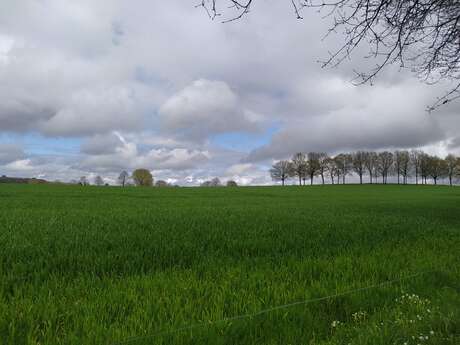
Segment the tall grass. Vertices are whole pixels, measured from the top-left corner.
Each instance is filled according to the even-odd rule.
[[[460,331],[460,188],[417,186],[339,186],[243,188],[191,188],[159,189],[5,185],[0,187],[0,344],[385,344],[418,344],[422,335],[424,344],[458,344]],[[231,322],[212,322],[243,314],[252,314],[270,307],[334,294],[408,276],[420,272],[428,273],[398,283],[309,304],[301,305]],[[430,306],[400,302],[406,293],[428,302]],[[196,324],[201,326],[172,333],[167,332]]]

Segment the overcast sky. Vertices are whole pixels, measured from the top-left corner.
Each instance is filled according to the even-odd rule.
[[[297,20],[288,1],[270,0],[258,1],[252,12],[241,20],[225,24],[210,20],[202,9],[195,8],[197,1],[176,0],[160,1],[85,0],[73,1],[51,0],[1,0],[0,5],[0,174],[68,180],[101,175],[109,182],[114,181],[121,171],[143,167],[152,170],[154,177],[183,185],[195,185],[208,178],[234,179],[242,184],[265,184],[271,182],[267,171],[273,160],[288,157],[296,151],[325,151],[329,153],[359,149],[391,149],[420,147],[437,154],[460,153],[460,101],[430,114],[424,111],[448,85],[426,86],[407,71],[391,68],[379,76],[374,85],[353,86],[354,70],[366,71],[374,62],[364,58],[367,52],[365,45],[348,61],[337,68],[323,69],[318,62],[341,44],[344,38],[339,33],[322,40],[330,23],[318,13],[305,11],[303,20]]]

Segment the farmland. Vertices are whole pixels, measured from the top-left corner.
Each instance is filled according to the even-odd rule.
[[[460,188],[441,186],[354,185],[299,187],[197,188],[132,188],[37,185],[1,185],[0,190],[0,344],[306,344],[459,344],[460,338]],[[336,294],[339,296],[259,313],[274,307]],[[248,317],[227,320],[240,314]]]

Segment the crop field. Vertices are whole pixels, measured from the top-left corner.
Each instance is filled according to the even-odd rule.
[[[233,344],[374,344],[460,344],[460,187],[358,185],[297,187],[199,188],[132,188],[37,185],[0,185],[0,344],[85,344]]]

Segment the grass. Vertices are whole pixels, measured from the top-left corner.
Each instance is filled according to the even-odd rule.
[[[424,186],[346,186],[219,188],[187,188],[155,189],[100,187],[0,185],[0,344],[297,344],[459,344],[460,338],[460,188]],[[339,293],[419,273],[423,274],[411,279],[308,304],[294,306],[239,320],[212,323],[236,315],[255,313],[275,306]],[[194,324],[200,327],[170,333],[154,334]]]

